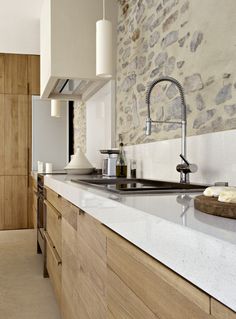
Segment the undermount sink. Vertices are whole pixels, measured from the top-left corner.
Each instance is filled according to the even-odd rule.
[[[206,185],[186,184],[173,182],[154,180],[145,179],[115,178],[104,178],[92,177],[94,178],[73,179],[70,181],[85,185],[99,188],[100,189],[118,193],[123,194],[133,194],[166,193],[201,192],[208,186]]]

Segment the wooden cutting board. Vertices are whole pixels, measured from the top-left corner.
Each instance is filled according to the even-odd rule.
[[[194,207],[200,211],[208,214],[229,218],[236,219],[236,204],[234,203],[225,203],[219,202],[217,198],[209,197],[202,195],[195,197],[194,202]]]

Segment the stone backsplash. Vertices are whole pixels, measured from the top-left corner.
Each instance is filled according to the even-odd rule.
[[[119,0],[118,39],[116,124],[116,136],[122,135],[123,140],[126,145],[139,144],[159,140],[170,139],[180,137],[180,128],[175,124],[164,124],[155,126],[150,137],[145,136],[145,130],[146,109],[145,96],[146,90],[151,81],[161,76],[171,76],[177,79],[184,87],[186,96],[188,119],[187,135],[195,135],[236,128],[236,85],[235,81],[236,49],[236,32],[234,32],[235,24],[236,0]],[[166,83],[156,86],[153,92],[152,101],[152,118],[160,120],[180,120],[181,108],[181,102],[175,85]]]

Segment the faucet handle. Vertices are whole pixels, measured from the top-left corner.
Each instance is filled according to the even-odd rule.
[[[181,154],[180,155],[181,159],[185,162],[184,163],[178,164],[176,168],[177,171],[180,172],[185,173],[183,174],[193,173],[197,172],[198,168],[199,167],[195,164],[188,163],[190,162]]]
[[[183,154],[180,154],[181,159],[187,164],[185,165],[190,165],[190,164],[184,156]]]

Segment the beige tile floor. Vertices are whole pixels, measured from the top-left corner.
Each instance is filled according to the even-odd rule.
[[[36,234],[34,230],[21,230],[17,231],[0,231],[0,319],[60,319],[59,310],[54,295],[49,279],[42,278],[42,256],[36,254],[36,250],[35,246],[36,240]]]

